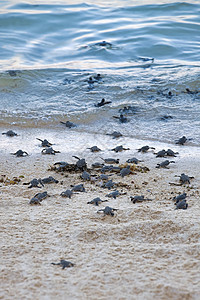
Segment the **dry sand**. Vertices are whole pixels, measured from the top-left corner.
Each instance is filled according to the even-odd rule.
[[[200,299],[200,232],[199,228],[200,212],[200,199],[199,195],[200,179],[199,171],[200,161],[199,149],[195,147],[156,144],[156,150],[172,148],[180,153],[175,159],[176,163],[170,165],[170,169],[155,169],[156,164],[164,159],[155,158],[152,153],[142,154],[137,153],[136,149],[140,146],[145,145],[145,141],[135,141],[127,139],[113,140],[109,137],[99,138],[97,145],[108,149],[121,144],[130,147],[130,151],[116,154],[112,152],[92,153],[84,147],[84,140],[90,146],[95,145],[96,138],[81,134],[80,143],[73,144],[73,152],[70,147],[73,142],[75,133],[71,134],[64,146],[58,140],[54,148],[63,151],[55,155],[42,155],[37,141],[38,133],[33,131],[29,135],[29,139],[21,131],[21,136],[11,139],[1,136],[0,161],[1,175],[5,175],[10,178],[24,176],[19,183],[15,185],[0,183],[1,245],[1,262],[0,299],[128,299]],[[71,199],[61,197],[60,193],[68,188],[73,184],[83,183],[79,174],[57,173],[48,170],[49,165],[62,160],[70,162],[77,161],[71,157],[76,154],[86,157],[89,167],[92,161],[101,161],[100,157],[119,157],[121,162],[125,162],[127,158],[134,156],[144,161],[139,165],[149,167],[150,171],[146,173],[137,172],[133,175],[122,178],[117,175],[112,176],[114,182],[128,184],[129,188],[117,186],[117,189],[128,193],[115,199],[110,199],[105,204],[118,209],[114,217],[98,214],[97,210],[105,207],[104,202],[98,207],[86,203],[96,197],[106,199],[105,195],[110,192],[106,189],[99,187],[97,183],[83,182],[87,192],[74,194]],[[36,188],[29,189],[24,183],[36,178],[42,178],[52,176],[59,180],[58,184],[47,184],[41,190]],[[187,201],[189,206],[187,210],[176,210],[172,198],[182,192],[186,192],[188,196]],[[168,182],[179,182],[175,175],[179,175],[183,172],[194,177],[189,186],[172,186]],[[47,191],[50,197],[42,201],[41,205],[30,206],[29,201],[39,191]],[[61,258],[75,263],[75,267],[63,269],[59,266],[54,266],[50,262],[59,262]],[[129,197],[142,194],[154,201],[133,204]],[[28,157],[18,158],[9,154],[20,148],[32,154]]]

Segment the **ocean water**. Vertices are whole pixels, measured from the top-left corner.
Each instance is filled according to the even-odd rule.
[[[128,137],[155,140],[165,142],[171,142],[184,135],[191,139],[190,144],[200,146],[200,5],[199,1],[148,1],[85,1],[58,1],[56,5],[53,1],[24,1],[24,2],[14,1],[2,1],[0,6],[0,126],[5,129],[22,128],[47,128],[58,129],[64,126],[60,121],[71,121],[78,124],[74,131],[106,134],[116,130]],[[120,123],[118,119],[112,116],[119,116],[121,111],[128,118],[128,123]],[[111,103],[101,107],[94,106],[103,98]],[[87,82],[90,77],[94,78],[99,73],[102,78],[91,84]],[[129,106],[132,110],[124,111],[124,107]],[[103,40],[108,43],[102,45]]]

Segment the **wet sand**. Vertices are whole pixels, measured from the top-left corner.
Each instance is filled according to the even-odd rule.
[[[156,147],[156,151],[170,148],[179,153],[168,169],[156,169],[156,164],[166,159],[155,157],[152,151],[145,154],[138,153],[136,149],[147,144],[147,141],[139,141],[122,138],[115,140],[108,136],[92,135],[63,130],[59,136],[56,132],[34,130],[20,131],[20,136],[12,138],[0,135],[0,158],[1,174],[10,178],[23,176],[17,185],[0,183],[1,239],[1,262],[0,299],[192,299],[200,299],[200,277],[199,273],[200,241],[199,221],[200,217],[200,198],[199,194],[200,180],[199,170],[200,162],[199,147],[167,145],[151,141],[148,145]],[[77,162],[71,155],[75,155],[86,158],[89,167],[93,161],[102,161],[99,157],[119,157],[121,163],[134,156],[144,161],[138,165],[147,167],[151,170],[145,173],[138,172],[122,178],[116,174],[111,177],[118,184],[117,189],[128,194],[112,199],[104,197],[112,191],[101,187],[95,182],[83,182],[79,174],[57,173],[47,169],[57,161]],[[55,142],[54,148],[62,152],[55,155],[42,155],[40,144],[35,137],[45,138]],[[41,189],[35,188],[29,189],[24,183],[36,178],[42,178],[52,176],[60,183],[47,184]],[[61,197],[60,193],[69,188],[71,184],[83,183],[87,192],[74,194],[71,199]],[[176,210],[172,197],[184,192],[188,193],[187,201],[189,206],[187,210]],[[181,172],[194,177],[190,185],[180,186],[169,185],[169,182],[179,182],[178,176]],[[30,206],[29,201],[37,192],[47,191],[50,197],[42,201],[40,205]],[[98,209],[103,208],[107,205],[118,209],[113,217],[97,213]],[[62,258],[75,263],[75,267],[63,269],[50,263],[58,263]],[[130,196],[142,195],[153,200],[134,204],[130,200]],[[96,197],[109,200],[98,207],[86,203]],[[20,149],[27,151],[31,156],[18,158],[9,153]],[[120,144],[131,149],[120,153],[113,153],[110,149]],[[97,144],[103,151],[99,153],[92,153],[86,148]]]

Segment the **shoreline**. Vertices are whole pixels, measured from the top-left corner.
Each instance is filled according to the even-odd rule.
[[[41,131],[37,129],[27,134],[23,131],[19,132],[20,136],[11,138],[0,136],[1,145],[0,154],[1,175],[5,174],[11,179],[15,176],[23,176],[17,185],[0,183],[2,225],[1,230],[2,266],[0,299],[32,299],[36,297],[40,299],[128,299],[198,299],[200,295],[199,278],[199,215],[199,195],[200,177],[199,172],[200,158],[198,147],[181,146],[150,142],[148,146],[155,146],[156,151],[171,148],[179,153],[168,169],[155,169],[156,164],[166,159],[155,157],[151,151],[144,154],[138,153],[136,149],[147,144],[144,141],[126,138],[114,139],[109,136],[94,135],[63,130],[58,137],[57,131]],[[57,161],[77,162],[71,155],[83,156],[90,166],[93,161],[103,162],[99,157],[119,157],[121,163],[134,156],[143,161],[138,165],[148,167],[149,171],[145,173],[136,172],[123,178],[115,174],[111,177],[117,186],[110,190],[101,187],[95,182],[83,182],[80,178],[81,173],[57,173],[47,169]],[[29,189],[24,183],[36,178],[42,178],[52,176],[60,183],[47,184],[41,189],[35,188]],[[36,137],[55,142],[54,149],[62,152],[54,155],[42,155],[40,144]],[[84,183],[86,192],[74,194],[71,199],[61,197],[60,193],[72,185]],[[174,210],[173,196],[187,192],[188,210]],[[169,182],[178,183],[178,178],[174,176],[184,173],[194,177],[189,186],[171,186]],[[41,205],[30,206],[29,201],[36,193],[46,191],[51,196],[42,201]],[[58,263],[61,258],[75,263],[75,267],[63,270],[58,266],[51,266],[52,262]],[[107,205],[117,209],[113,217],[96,213]],[[134,204],[130,200],[130,196],[143,195],[153,200]],[[116,188],[127,193],[112,200],[105,196]],[[20,149],[27,151],[31,156],[17,158],[9,153]],[[109,200],[97,207],[86,203],[96,197]],[[108,150],[120,144],[131,149],[120,153],[116,153]],[[104,150],[100,153],[92,153],[87,148],[96,145]]]

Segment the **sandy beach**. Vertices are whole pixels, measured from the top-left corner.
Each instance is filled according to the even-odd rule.
[[[173,143],[169,145],[151,141],[136,140],[125,137],[116,140],[108,136],[95,135],[73,131],[69,131],[63,128],[58,135],[57,131],[37,129],[18,130],[19,136],[11,138],[0,134],[0,173],[1,255],[0,299],[138,299],[200,299],[200,293],[200,247],[199,243],[200,239],[199,223],[200,217],[200,198],[199,194],[200,180],[199,168],[200,164],[200,148],[192,146],[178,146]],[[117,174],[110,176],[117,185],[111,190],[101,187],[101,181],[84,181],[80,178],[81,172],[56,172],[48,169],[57,161],[77,162],[73,155],[86,159],[89,169],[94,161],[102,162],[101,158],[112,157],[120,159],[120,164],[124,164],[128,158],[135,157],[143,161],[138,164],[142,169],[135,169],[134,173],[123,178]],[[167,170],[154,167],[165,159],[156,157],[152,150],[147,153],[138,153],[136,149],[147,144],[156,148],[155,152],[170,148],[179,153]],[[30,188],[23,184],[35,178],[43,178],[52,176],[60,182],[46,185],[41,188]],[[36,138],[46,138],[55,144],[53,148],[61,152],[54,155],[42,155],[40,143]],[[78,192],[69,199],[59,195],[72,185],[84,183],[86,192]],[[187,193],[188,210],[175,209],[173,197],[185,192]],[[43,200],[40,205],[30,205],[29,201],[36,193],[47,191],[50,197]],[[194,177],[189,184],[178,186],[169,183],[178,184],[181,172]],[[62,269],[59,265],[51,265],[52,262],[58,263],[61,258],[75,263],[75,267]],[[97,211],[107,205],[117,209],[112,216],[105,216]],[[140,203],[132,203],[129,196],[142,195],[153,200]],[[29,156],[19,158],[10,154],[20,149],[27,151]],[[86,203],[97,197],[108,201],[97,206]],[[118,153],[109,150],[120,144],[131,149]],[[116,189],[125,194],[113,199],[105,196]],[[99,153],[93,153],[87,148],[96,145],[103,150]],[[21,180],[17,183],[12,185],[14,176]],[[149,171],[141,172],[145,166]],[[98,174],[94,169],[90,174]]]

